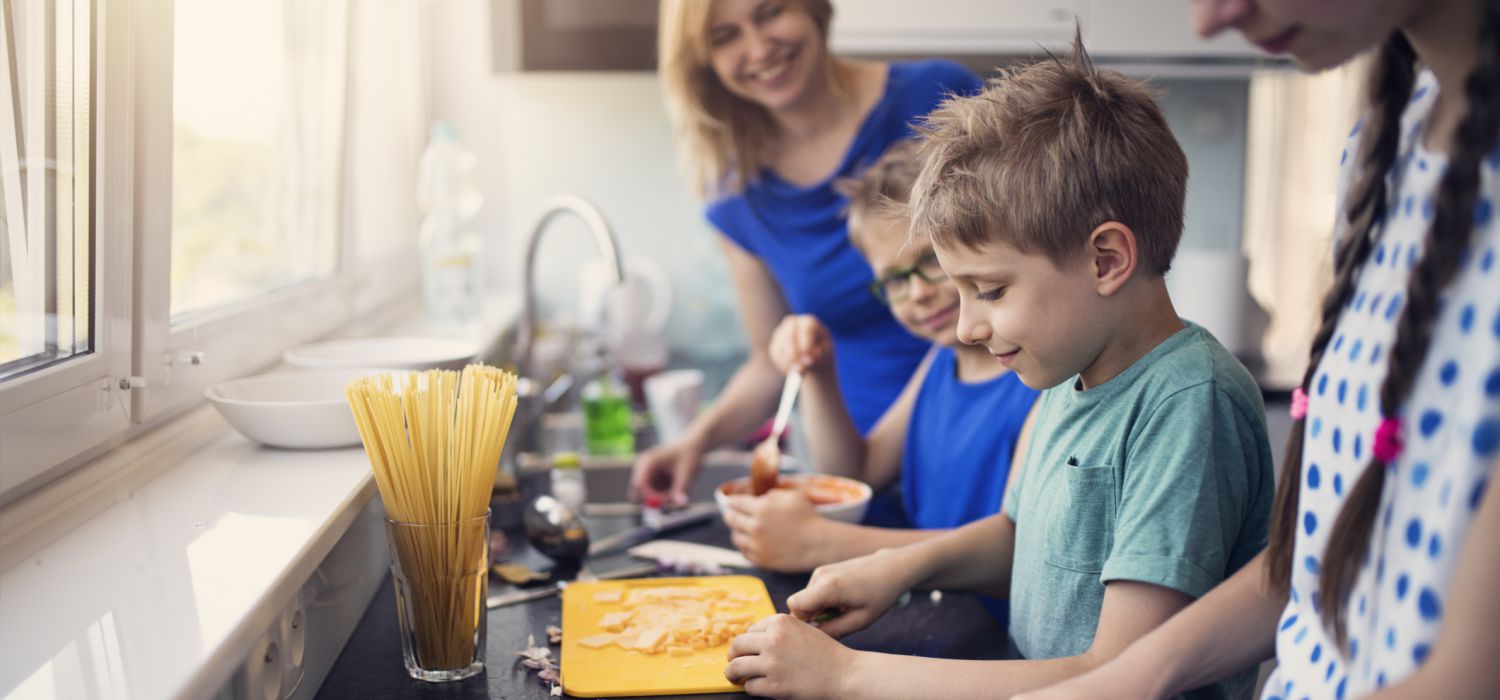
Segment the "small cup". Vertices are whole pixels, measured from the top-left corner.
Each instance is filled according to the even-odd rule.
[[[647,378],[644,383],[646,402],[656,428],[659,442],[665,444],[680,437],[696,415],[702,401],[702,393],[705,377],[702,371],[695,369],[677,369],[658,373]]]
[[[447,523],[414,523],[387,519],[386,525],[405,668],[412,678],[432,682],[457,681],[473,676],[483,671],[486,640],[486,607],[488,574],[489,512],[481,516]]]

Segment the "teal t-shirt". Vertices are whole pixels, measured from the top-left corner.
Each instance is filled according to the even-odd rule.
[[[1003,511],[1017,524],[1011,590],[1011,632],[1022,655],[1034,659],[1066,657],[1084,653],[1093,641],[1107,581],[1129,580],[1156,584],[1199,598],[1263,549],[1273,492],[1273,466],[1259,389],[1246,369],[1208,331],[1189,323],[1113,379],[1089,390],[1079,390],[1077,378],[1044,392],[1024,467],[1007,495]],[[1189,693],[1190,697],[1233,697],[1247,692],[1254,673]]]

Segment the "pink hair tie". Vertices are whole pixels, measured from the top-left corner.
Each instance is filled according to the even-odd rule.
[[[1299,386],[1293,390],[1291,398],[1291,405],[1288,412],[1293,420],[1300,420],[1306,417],[1308,410],[1308,398],[1304,390]]]
[[[1373,448],[1374,456],[1383,463],[1389,465],[1395,461],[1402,452],[1403,444],[1400,437],[1401,419],[1397,418],[1387,417],[1382,419],[1376,431]]]

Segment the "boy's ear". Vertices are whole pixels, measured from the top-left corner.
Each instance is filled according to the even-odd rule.
[[[1110,221],[1099,225],[1091,232],[1088,243],[1088,260],[1098,293],[1103,296],[1111,296],[1123,286],[1133,274],[1139,262],[1136,235],[1127,225],[1116,221]]]

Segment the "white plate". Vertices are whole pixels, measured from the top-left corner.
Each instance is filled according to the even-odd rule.
[[[316,449],[359,445],[360,438],[345,391],[346,385],[358,377],[382,373],[389,370],[367,369],[330,369],[275,373],[226,381],[210,387],[204,394],[231,426],[246,437],[266,445],[294,449]]]
[[[438,337],[376,337],[328,341],[295,347],[284,352],[284,360],[293,366],[315,368],[346,367],[420,370],[436,368],[458,370],[468,364],[480,350],[478,343],[468,340]]]

